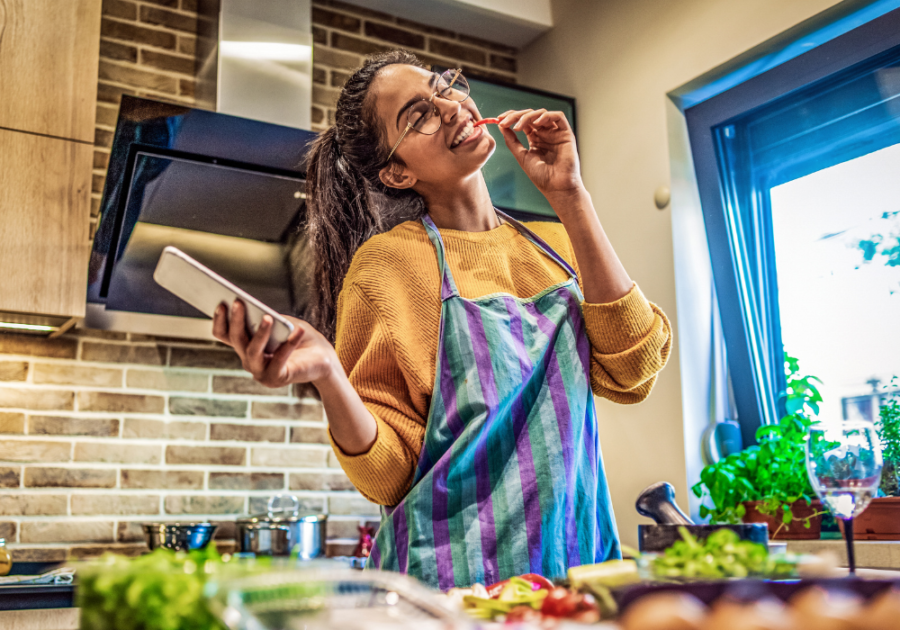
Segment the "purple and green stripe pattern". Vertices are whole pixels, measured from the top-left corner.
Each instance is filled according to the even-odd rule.
[[[422,221],[435,248],[442,277],[442,311],[434,391],[413,488],[397,507],[385,508],[368,567],[407,573],[442,591],[475,583],[490,584],[522,573],[537,573],[552,579],[565,578],[568,567],[622,557],[598,442],[596,413],[590,383],[590,350],[580,306],[583,299],[573,270],[556,252],[523,225],[501,214],[535,245],[567,270],[571,278],[526,300],[499,293],[471,300],[460,297],[446,260],[442,236],[427,215]]]

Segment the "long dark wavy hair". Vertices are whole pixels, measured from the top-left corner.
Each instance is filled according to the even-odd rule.
[[[371,86],[380,71],[389,65],[402,64],[425,67],[413,54],[401,49],[367,57],[363,65],[354,72],[344,85],[336,105],[335,125],[320,134],[311,147],[307,160],[308,253],[314,266],[314,299],[307,317],[310,323],[334,343],[337,298],[354,254],[367,239],[392,227],[401,221],[419,217],[424,213],[424,201],[415,191],[389,188],[380,181],[379,172],[387,161],[389,151],[384,130],[377,119]],[[395,154],[392,161],[403,164]]]

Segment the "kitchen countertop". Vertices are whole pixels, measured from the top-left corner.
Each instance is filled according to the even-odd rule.
[[[861,568],[878,569],[900,569],[900,541],[857,541],[854,547],[857,566]],[[837,556],[839,566],[847,566],[846,544],[843,539],[837,540],[808,540],[788,541],[787,550],[792,553],[815,554],[825,551],[833,553]],[[894,580],[896,576],[889,578]]]

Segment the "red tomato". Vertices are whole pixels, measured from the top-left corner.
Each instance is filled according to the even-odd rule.
[[[577,604],[577,600],[569,590],[563,587],[555,587],[544,600],[541,609],[543,615],[562,618],[570,615],[576,610]]]
[[[541,612],[544,616],[579,620],[599,620],[599,611],[592,596],[570,591],[563,587],[557,587],[552,590],[542,604]]]

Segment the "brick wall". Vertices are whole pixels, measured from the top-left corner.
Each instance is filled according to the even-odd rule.
[[[243,372],[234,353],[220,344],[110,332],[76,330],[55,339],[0,333],[0,536],[8,539],[16,561],[53,561],[94,556],[108,548],[134,554],[146,550],[138,523],[156,520],[224,520],[219,537],[226,540],[234,531],[227,522],[240,515],[263,511],[268,498],[279,491],[298,495],[304,509],[329,513],[329,552],[348,553],[355,542],[357,525],[376,516],[378,509],[355,492],[330,451],[321,404],[301,391],[263,389]],[[120,95],[129,94],[190,105],[194,104],[197,36],[205,27],[196,12],[196,0],[103,0],[91,223],[94,233]],[[313,0],[314,60],[313,129],[322,130],[332,119],[338,88],[365,54],[401,46],[416,52],[425,62],[463,68],[468,74],[516,81],[516,50],[330,0]]]
[[[314,82],[312,116],[313,130],[320,131],[333,122],[334,104],[349,71],[358,66],[365,55],[400,47],[414,52],[423,62],[447,67],[460,67],[468,75],[499,79],[508,82],[516,82],[517,61],[515,49],[373,11],[366,10],[334,0],[313,0],[312,12],[314,43]]]

